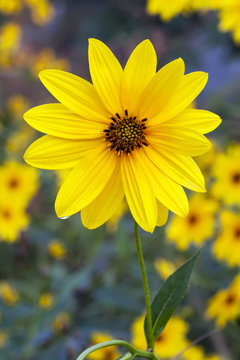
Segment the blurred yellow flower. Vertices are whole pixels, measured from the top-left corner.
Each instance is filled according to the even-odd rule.
[[[226,204],[240,204],[240,150],[240,145],[236,144],[229,147],[226,154],[219,154],[217,155],[212,169],[212,173],[215,178],[215,181],[212,187],[211,191],[214,196],[218,199],[222,199]]]
[[[0,241],[13,242],[17,240],[21,232],[26,229],[29,223],[29,217],[26,213],[23,207],[16,201],[14,201],[14,197],[11,199],[0,199]]]
[[[9,337],[7,333],[5,331],[1,330],[0,331],[0,348],[2,348],[6,345],[8,341],[8,337]]]
[[[185,360],[220,360],[220,359],[217,355],[213,354],[209,355],[206,355],[202,347],[198,346],[192,346],[184,352],[180,359]]]
[[[70,323],[70,316],[68,312],[62,312],[57,315],[52,324],[52,327],[54,331],[59,332],[66,332],[64,331],[68,330]]]
[[[12,64],[13,58],[16,54],[20,46],[21,41],[22,37],[22,31],[21,27],[17,24],[13,22],[6,22],[0,29],[0,65],[3,67],[8,67]]]
[[[195,195],[190,198],[189,207],[190,207],[188,215],[184,218],[174,216],[169,223],[166,230],[166,234],[169,241],[174,242],[179,249],[183,250],[187,249],[192,242],[196,245],[201,245],[208,239],[212,237],[214,233],[214,218],[217,210],[219,206],[215,200],[207,198],[202,195]]]
[[[64,258],[66,254],[66,250],[62,244],[57,240],[52,240],[48,245],[48,251],[50,255],[54,258],[58,259],[62,259]]]
[[[199,11],[205,11],[214,10],[216,7],[215,0],[171,0],[170,2],[166,0],[147,0],[147,12],[152,15],[156,15],[156,14],[160,15],[161,19],[164,21],[169,21],[176,16],[180,14],[186,15],[190,12]]]
[[[43,309],[47,310],[53,307],[54,302],[54,298],[52,294],[47,292],[48,293],[44,293],[40,296],[39,301],[39,307]]]
[[[18,12],[22,9],[22,1],[20,0],[1,0],[0,3],[0,12],[4,14],[5,15],[10,15],[14,14]]]
[[[6,103],[7,107],[8,110],[13,117],[18,119],[22,118],[24,113],[27,109],[29,107],[29,103],[28,99],[20,94],[17,94],[10,96]]]
[[[219,235],[215,241],[212,248],[213,253],[217,259],[223,261],[230,266],[235,266],[240,265],[240,214],[225,210],[221,215],[221,219],[222,227]]]
[[[162,279],[166,279],[167,278],[176,270],[176,266],[171,262],[166,260],[163,258],[157,258],[154,262],[155,269],[156,269],[159,275]]]
[[[24,115],[25,120],[36,129],[49,134],[35,141],[27,150],[24,157],[30,165],[53,170],[73,168],[60,189],[55,204],[57,217],[66,218],[80,211],[83,225],[91,229],[98,227],[107,221],[118,209],[125,195],[130,211],[137,222],[144,230],[152,232],[156,226],[161,226],[166,223],[169,209],[181,216],[186,216],[188,212],[188,202],[182,186],[198,192],[205,192],[204,179],[198,167],[191,157],[199,155],[209,150],[211,144],[203,134],[211,131],[219,125],[221,121],[217,115],[207,111],[186,108],[203,89],[207,81],[207,73],[195,72],[184,75],[184,63],[182,59],[177,59],[156,72],[157,59],[155,51],[150,41],[146,39],[136,47],[123,70],[117,59],[105,44],[95,39],[89,39],[89,63],[93,85],[72,74],[57,70],[45,70],[40,73],[40,78],[49,91],[62,103],[41,105],[30,110]]]
[[[30,66],[30,71],[31,71],[33,75],[37,77],[39,72],[45,69],[50,69],[52,68],[60,70],[65,70],[65,71],[69,70],[70,66],[69,62],[65,59],[61,58],[57,58],[53,49],[49,48],[44,48],[41,52],[32,58],[31,57]]]
[[[10,306],[14,306],[19,299],[19,297],[18,292],[6,282],[5,281],[1,281],[0,284],[0,297],[4,303]]]
[[[167,21],[169,21],[174,17],[180,13],[181,13],[185,12],[188,8],[189,4],[189,0],[173,0],[169,1],[163,0],[148,0],[147,3],[147,12],[152,15],[160,14],[162,20]]]
[[[216,322],[219,327],[224,327],[229,320],[235,320],[238,315],[240,311],[240,274],[235,277],[229,288],[219,291],[209,300],[206,315],[210,318],[215,318]]]
[[[188,343],[187,341],[186,334],[188,330],[188,325],[184,320],[180,318],[175,316],[170,319],[166,326],[164,330],[158,338],[155,343],[155,354],[161,358],[168,358],[175,355],[186,347]],[[134,321],[131,328],[132,338],[131,343],[137,348],[141,350],[146,350],[147,346],[144,333],[144,315],[143,315]]]
[[[9,202],[19,203],[23,205],[21,206],[26,206],[31,199],[37,191],[39,186],[38,177],[38,172],[33,168],[17,162],[12,160],[4,163],[0,168],[0,191],[1,199],[7,198]]]
[[[6,143],[6,149],[10,152],[14,153],[16,155],[21,156],[24,148],[24,150],[25,150],[27,143],[29,146],[29,144],[33,138],[34,134],[34,132],[32,128],[26,124],[26,126],[24,126],[19,130],[12,134],[11,134]]]
[[[104,360],[108,359],[109,360],[113,360],[118,359],[121,355],[117,348],[118,347],[113,346],[109,347],[103,348],[92,353],[88,355],[88,358],[92,360]],[[98,332],[93,332],[91,335],[91,342],[93,345],[107,341],[113,340],[113,338],[110,334],[106,333]]]
[[[46,25],[48,23],[54,18],[55,14],[55,9],[49,0],[40,0],[42,1],[36,0],[24,0],[25,4],[29,7],[31,11],[31,15],[33,22],[40,26]]]
[[[240,4],[239,0],[215,0],[216,2],[216,7],[219,11],[219,30],[223,32],[226,32],[231,31],[233,34],[233,39],[236,44],[240,44]]]

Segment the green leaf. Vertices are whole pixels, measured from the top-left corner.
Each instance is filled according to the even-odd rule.
[[[154,341],[156,340],[164,329],[168,321],[172,315],[176,308],[183,298],[187,291],[191,275],[197,262],[199,258],[201,253],[201,249],[200,249],[170,276],[166,280],[161,287],[154,299],[151,306],[152,312],[152,317],[153,331]],[[146,323],[146,317],[144,326],[147,339],[148,339],[148,335]]]

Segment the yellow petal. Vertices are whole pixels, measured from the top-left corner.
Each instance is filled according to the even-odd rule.
[[[105,108],[98,96],[92,84],[81,78],[77,76],[67,72],[59,70],[49,69],[51,70],[44,70],[39,73],[39,77],[42,82],[46,88],[50,91],[53,96],[65,106],[73,112],[77,114],[82,118],[105,123],[108,123],[110,115]]]
[[[167,223],[168,215],[168,209],[158,201],[157,202],[157,226],[161,226],[165,225],[166,221]]]
[[[96,39],[89,39],[89,64],[90,72],[93,84],[101,99],[110,113],[113,115],[116,113],[121,113],[122,111],[120,100],[120,88],[122,75],[123,71],[121,66],[116,58],[109,48],[102,42]]]
[[[174,154],[169,151],[161,150],[154,146],[152,146],[145,149],[148,156],[154,163],[157,167],[176,182],[189,189],[199,192],[206,192],[204,178],[199,168],[191,157],[186,156],[178,154]]]
[[[155,165],[145,152],[142,152],[141,157],[139,157],[139,162],[141,165],[142,170],[146,175],[150,183],[156,197],[162,204],[173,212],[180,216],[186,216],[189,210],[189,206],[187,198],[182,186],[178,184],[169,177]]]
[[[166,125],[167,124],[174,126],[181,126],[191,128],[191,129],[203,134],[208,133],[212,131],[216,128],[218,127],[221,122],[221,118],[216,114],[213,113],[209,111],[194,109],[187,109],[185,110],[175,117],[167,121]]]
[[[197,156],[202,154],[208,151],[212,146],[210,141],[203,135],[191,129],[169,125],[168,123],[164,123],[155,127],[150,127],[147,138],[149,143],[158,146],[160,150],[161,148],[189,156]]]
[[[207,82],[208,78],[208,74],[204,72],[193,72],[184,76],[180,84],[173,94],[169,99],[165,106],[160,113],[149,122],[149,126],[153,126],[164,121],[168,120],[182,112],[189,105],[190,105],[203,89]]]
[[[86,155],[87,152],[93,149],[98,145],[103,143],[103,140],[68,140],[47,135],[40,138],[30,145],[26,151],[24,155],[24,160],[29,164],[36,167],[46,169],[66,169],[73,168],[82,157]]]
[[[24,114],[24,118],[27,123],[34,128],[46,134],[68,139],[93,139],[98,138],[103,136],[102,133],[104,127],[103,123],[100,122],[83,119],[78,115],[74,113],[67,108],[63,105],[59,103],[55,104],[47,104],[38,106],[31,109]]]
[[[138,158],[139,152],[137,151],[128,156],[123,156],[121,160],[121,173],[123,185],[124,190],[129,207],[132,214],[137,223],[146,231],[153,232],[156,225],[157,211],[156,200],[152,189],[149,181],[139,165]]]
[[[176,90],[180,83],[184,75],[184,69],[185,69],[183,60],[180,58],[171,62],[165,66],[160,69],[148,84],[143,92],[141,97],[139,103],[140,112],[139,117],[151,119],[155,116],[159,114]]]
[[[135,49],[130,56],[126,65],[124,69],[121,89],[123,108],[128,110],[129,114],[133,116],[138,116],[138,106],[139,99],[144,89],[156,72],[157,60],[156,53],[152,44],[149,40],[143,40]]]
[[[120,173],[120,167],[118,163],[111,177],[102,192],[86,207],[81,211],[81,216],[82,222],[84,226],[90,229],[95,229],[103,224],[117,211],[121,204],[123,200],[124,195],[122,183]]]
[[[68,176],[62,185],[57,196],[55,204],[55,209],[58,217],[67,217],[81,210],[89,204],[99,195],[106,185],[111,177],[116,166],[117,155],[114,154],[108,150],[105,146],[101,145],[94,149],[90,154],[79,160],[77,165]]]

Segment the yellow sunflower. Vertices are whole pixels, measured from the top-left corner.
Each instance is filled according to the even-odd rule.
[[[104,348],[103,348],[96,351],[88,355],[88,359],[93,360],[106,360],[106,359],[110,360],[114,360],[120,357],[121,355],[117,348],[118,347],[112,346]],[[113,340],[113,338],[110,334],[106,333],[98,332],[93,332],[91,335],[91,341],[93,345],[107,341]]]
[[[167,221],[168,209],[183,217],[188,214],[188,202],[182,186],[201,192],[205,191],[204,178],[191,156],[197,156],[209,150],[211,144],[203,134],[211,131],[219,125],[221,120],[217,115],[204,110],[186,109],[203,89],[207,81],[207,74],[203,72],[194,72],[184,76],[184,63],[182,59],[176,59],[156,72],[157,59],[155,51],[150,41],[146,40],[139,44],[130,56],[124,70],[108,47],[99,40],[89,39],[89,64],[93,85],[79,77],[59,70],[47,70],[40,72],[40,79],[47,88],[61,103],[41,105],[28,111],[24,117],[29,124],[47,135],[39,139],[28,148],[25,154],[25,161],[34,166],[49,169],[73,168],[61,187],[56,200],[55,207],[58,217],[65,218],[80,211],[83,225],[88,228],[95,228],[103,224],[117,211],[125,195],[130,210],[137,223],[146,231],[152,232],[156,225],[161,226]]]
[[[28,226],[29,222],[29,217],[23,208],[19,203],[12,200],[4,200],[0,199],[0,241],[13,242],[17,240],[20,235],[21,231],[25,230]]]
[[[240,311],[240,275],[237,275],[229,287],[229,288],[218,291],[209,301],[207,311],[207,317],[215,319],[218,326],[221,327],[225,326],[228,321],[236,319],[236,318]]]
[[[230,146],[227,150],[226,154],[221,153],[217,155],[212,169],[212,173],[215,178],[215,181],[211,189],[212,194],[218,199],[222,200],[227,204],[240,204],[240,149],[240,144],[236,144]]]
[[[235,213],[231,211],[226,210],[222,212],[221,217],[222,228],[220,233],[213,245],[213,253],[218,260],[223,261],[230,266],[240,266],[240,214]]]
[[[38,179],[38,171],[30,167],[12,160],[4,163],[0,168],[0,193],[1,199],[5,198],[9,201],[17,202],[21,204],[22,206],[26,206],[31,199],[37,191],[39,186]]]
[[[174,216],[169,223],[166,230],[166,235],[170,242],[174,242],[180,250],[185,250],[193,243],[196,245],[200,245],[210,238],[214,235],[214,231],[215,215],[219,205],[216,201],[210,198],[206,198],[205,196],[197,194],[197,195],[192,196],[189,202],[190,207],[188,215],[184,218]]]
[[[156,340],[155,343],[155,354],[163,359],[171,357],[175,355],[179,352],[183,350],[188,345],[188,341],[186,335],[188,330],[188,326],[186,322],[179,317],[175,316],[169,320],[164,330]],[[131,329],[132,337],[132,344],[137,348],[142,350],[146,350],[147,345],[144,333],[144,315],[136,318],[132,325]]]

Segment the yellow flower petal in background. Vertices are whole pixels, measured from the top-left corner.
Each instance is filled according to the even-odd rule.
[[[102,100],[109,112],[113,115],[116,113],[121,113],[120,93],[121,81],[123,71],[121,66],[116,58],[108,47],[102,42],[96,39],[89,39],[89,64],[90,72],[93,84],[99,96]]]
[[[85,80],[70,73],[59,70],[53,70],[44,70],[39,73],[40,79],[46,88],[50,91],[53,96],[65,106],[72,111],[79,115],[80,117],[91,120],[97,119],[103,123],[107,123],[107,119],[109,115],[102,104],[94,88],[90,83]]]
[[[138,115],[138,103],[144,89],[149,82],[155,74],[156,71],[157,61],[156,53],[151,42],[149,40],[145,40],[139,44],[132,53],[129,58],[123,72],[121,89],[123,108],[128,110],[129,114]]]
[[[95,148],[99,144],[99,140],[81,140],[81,141],[66,139],[62,139],[49,135],[45,135],[37,140],[29,146],[24,155],[24,160],[30,165],[45,169],[49,169],[53,170],[58,169],[66,169],[73,168],[83,156],[87,154],[91,150]]]
[[[95,121],[90,121],[83,119],[78,115],[72,112],[67,108],[61,104],[57,103],[58,104],[47,104],[38,106],[31,109],[24,114],[24,118],[27,123],[39,131],[43,132],[47,134],[68,139],[93,139],[98,138],[103,135],[101,133],[103,130],[103,124],[95,119]]]

